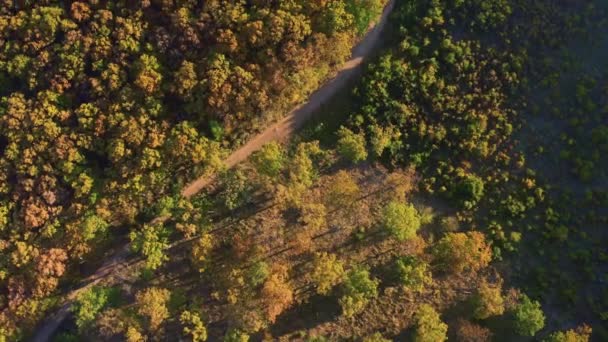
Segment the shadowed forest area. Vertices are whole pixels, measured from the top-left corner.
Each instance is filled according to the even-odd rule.
[[[417,341],[525,341],[576,342],[608,340],[608,170],[604,155],[608,150],[608,4],[601,0],[396,0],[380,47],[367,62],[363,72],[329,102],[289,142],[271,142],[231,169],[221,165],[226,156],[296,106],[336,73],[388,2],[379,0],[205,1],[176,0],[0,2],[0,167],[0,341],[29,340],[42,320],[63,303],[64,297],[126,241],[130,243],[129,257],[99,282],[79,293],[52,341]],[[179,195],[183,185],[202,175],[215,175],[214,182],[189,199]]]

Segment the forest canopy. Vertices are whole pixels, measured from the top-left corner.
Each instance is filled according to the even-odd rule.
[[[252,133],[304,99],[350,55],[350,48],[382,9],[384,0],[308,1],[198,1],[186,0],[96,1],[1,1],[0,8],[0,200],[0,334],[10,336],[18,332],[15,322],[28,329],[43,315],[49,295],[53,293],[72,262],[102,251],[103,242],[111,240],[116,227],[136,224],[162,212],[162,199],[173,196],[185,182],[220,169],[223,156]],[[133,233],[134,238],[156,235],[157,245],[139,244],[151,256],[162,246],[163,235],[149,227],[145,231]],[[147,203],[161,203],[150,209]]]

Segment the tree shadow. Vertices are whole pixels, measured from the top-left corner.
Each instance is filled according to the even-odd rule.
[[[332,295],[331,297],[318,295],[313,295],[308,301],[298,306],[295,306],[281,314],[273,325],[269,329],[273,336],[281,336],[293,332],[301,330],[308,330],[323,323],[331,321],[340,315],[340,307],[338,302]]]

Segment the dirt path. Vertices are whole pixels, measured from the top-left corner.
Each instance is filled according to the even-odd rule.
[[[390,0],[387,4],[377,23],[353,49],[351,59],[338,70],[337,75],[312,94],[306,103],[297,107],[290,112],[281,120],[265,130],[229,156],[224,162],[227,168],[231,168],[246,159],[254,152],[258,150],[264,145],[272,141],[285,141],[307,121],[315,112],[318,108],[330,99],[352,79],[361,70],[364,60],[374,49],[381,36],[382,31],[387,22],[387,18],[394,6],[396,0]],[[102,266],[92,275],[82,281],[82,286],[71,291],[66,297],[64,304],[53,313],[49,314],[45,320],[38,328],[31,340],[37,342],[48,342],[61,324],[70,313],[70,307],[79,294],[104,280],[108,280],[119,270],[129,265],[126,261],[129,254],[129,245],[124,245],[118,249],[110,259],[106,260]],[[182,192],[183,196],[188,198],[194,196],[213,180],[213,177],[201,177],[185,187]],[[167,218],[158,218],[154,221],[161,222]]]

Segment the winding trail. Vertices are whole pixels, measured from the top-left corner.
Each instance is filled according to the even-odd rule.
[[[376,24],[353,49],[351,58],[338,70],[336,76],[311,94],[307,102],[296,107],[282,119],[259,134],[229,156],[224,162],[226,168],[231,168],[245,160],[253,153],[269,142],[276,141],[285,141],[308,121],[318,109],[346,85],[355,76],[361,71],[364,61],[374,50],[380,40],[382,31],[386,25],[388,17],[394,7],[396,0],[389,0]],[[121,278],[115,277],[119,270],[127,268],[132,263],[128,260],[130,248],[129,243],[117,248],[112,257],[108,259],[93,274],[82,281],[81,286],[69,292],[60,308],[50,314],[39,326],[31,341],[40,342],[49,341],[55,332],[70,313],[70,308],[80,293],[101,282],[119,282]],[[214,176],[202,176],[185,187],[182,192],[183,197],[189,198],[195,195],[213,181]],[[164,222],[167,217],[158,217],[153,222]]]

